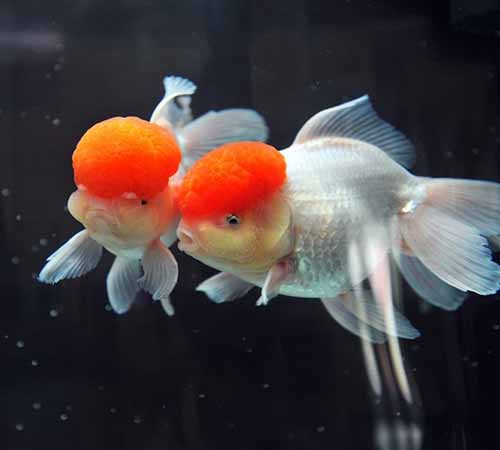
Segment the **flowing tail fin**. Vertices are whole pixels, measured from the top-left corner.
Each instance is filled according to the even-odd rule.
[[[492,260],[492,254],[487,237],[493,237],[500,234],[500,184],[491,182],[453,179],[421,179],[422,186],[425,191],[424,199],[410,211],[401,213],[399,217],[400,232],[405,244],[427,269],[445,283],[461,291],[471,291],[483,295],[493,294],[500,289],[500,266]]]

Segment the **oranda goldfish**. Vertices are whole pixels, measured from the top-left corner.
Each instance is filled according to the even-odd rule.
[[[290,147],[280,151],[265,143],[243,142],[226,144],[199,159],[187,173],[179,189],[178,200],[182,218],[177,230],[180,249],[206,264],[223,272],[203,282],[198,288],[218,303],[243,296],[253,286],[262,287],[258,304],[265,304],[278,294],[310,298],[320,298],[332,316],[347,329],[359,334],[360,325],[371,327],[373,341],[381,342],[387,329],[379,303],[365,295],[363,308],[358,309],[356,304],[363,281],[368,278],[383,293],[385,276],[379,268],[384,259],[394,258],[406,280],[420,296],[436,306],[449,310],[456,309],[464,300],[468,290],[484,295],[495,293],[500,287],[500,266],[494,262],[487,238],[500,234],[500,185],[492,182],[455,179],[434,179],[414,176],[407,169],[414,159],[414,147],[404,135],[376,115],[368,96],[322,111],[307,121]],[[406,338],[416,338],[419,334],[403,315],[395,312],[395,335]]]
[[[230,109],[217,112],[209,112],[193,121],[190,108],[191,97],[197,87],[188,80],[178,77],[166,77],[164,81],[165,95],[154,111],[149,122],[136,117],[115,117],[92,126],[79,141],[72,157],[76,190],[68,199],[68,211],[86,228],[74,236],[49,257],[39,276],[40,282],[55,283],[64,279],[79,277],[97,266],[104,247],[116,256],[107,278],[107,291],[110,303],[116,312],[123,313],[129,309],[140,288],[152,294],[154,300],[160,300],[167,314],[175,312],[168,297],[177,282],[178,270],[176,261],[168,247],[176,240],[175,230],[180,216],[172,198],[175,186],[179,184],[185,172],[197,158],[209,150],[227,142],[244,139],[265,141],[268,131],[263,118],[251,109]]]

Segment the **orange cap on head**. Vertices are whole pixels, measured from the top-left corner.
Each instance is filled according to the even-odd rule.
[[[237,213],[253,206],[261,200],[278,190],[286,180],[286,163],[282,154],[272,146],[258,142],[236,142],[224,145],[211,152],[196,162],[186,175],[179,189],[177,200],[182,214],[187,217],[198,217],[224,213]]]
[[[91,127],[80,140],[73,154],[73,160],[74,178],[77,185],[83,185],[90,193],[99,197],[109,198],[118,197],[125,193],[133,193],[142,199],[150,199],[160,192],[167,186],[169,177],[177,171],[181,158],[181,153],[175,137],[168,131],[157,125],[135,117],[115,117],[101,122]]]

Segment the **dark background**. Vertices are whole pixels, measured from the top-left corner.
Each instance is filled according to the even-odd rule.
[[[149,2],[136,0],[10,1],[0,1],[0,382],[0,448],[10,450],[210,449],[253,450],[375,449],[376,418],[358,341],[335,324],[317,301],[280,299],[263,308],[254,307],[255,291],[244,301],[223,305],[214,305],[192,288],[213,272],[175,249],[182,273],[173,297],[176,315],[170,319],[144,295],[129,314],[118,316],[108,310],[104,281],[111,259],[108,254],[97,270],[80,279],[45,287],[34,280],[46,256],[81,228],[63,208],[72,190],[71,152],[82,133],[93,123],[115,115],[136,115],[146,119],[163,94],[162,78],[166,73],[188,77],[200,86],[192,102],[195,114],[227,107],[253,107],[264,115],[271,129],[270,143],[282,148],[289,145],[303,122],[317,111],[368,92],[379,114],[407,134],[418,148],[417,174],[499,180],[500,107],[499,84],[499,4],[494,1],[296,1],[186,0]],[[500,298],[472,296],[456,314],[433,309],[424,314],[415,295],[405,287],[406,313],[423,334],[419,340],[403,344],[407,364],[422,398],[419,413],[424,435],[423,449],[497,449],[500,365]],[[387,412],[390,423],[398,414],[397,408]]]

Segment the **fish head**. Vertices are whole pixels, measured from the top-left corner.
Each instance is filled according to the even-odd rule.
[[[94,239],[115,253],[122,249],[141,247],[146,245],[176,225],[178,216],[172,197],[169,179],[178,170],[181,154],[175,136],[159,126],[135,117],[116,117],[99,123],[90,128],[82,137],[73,154],[73,165],[75,182],[78,188],[69,198],[68,209],[73,216],[86,227]]]
[[[291,210],[281,191],[286,176],[284,158],[277,150],[270,146],[256,142],[229,143],[203,157],[189,170],[181,184],[178,195],[178,203],[181,214],[181,221],[178,227],[179,248],[204,263],[220,270],[224,270],[234,273],[265,272],[275,261],[291,252],[293,239]]]

